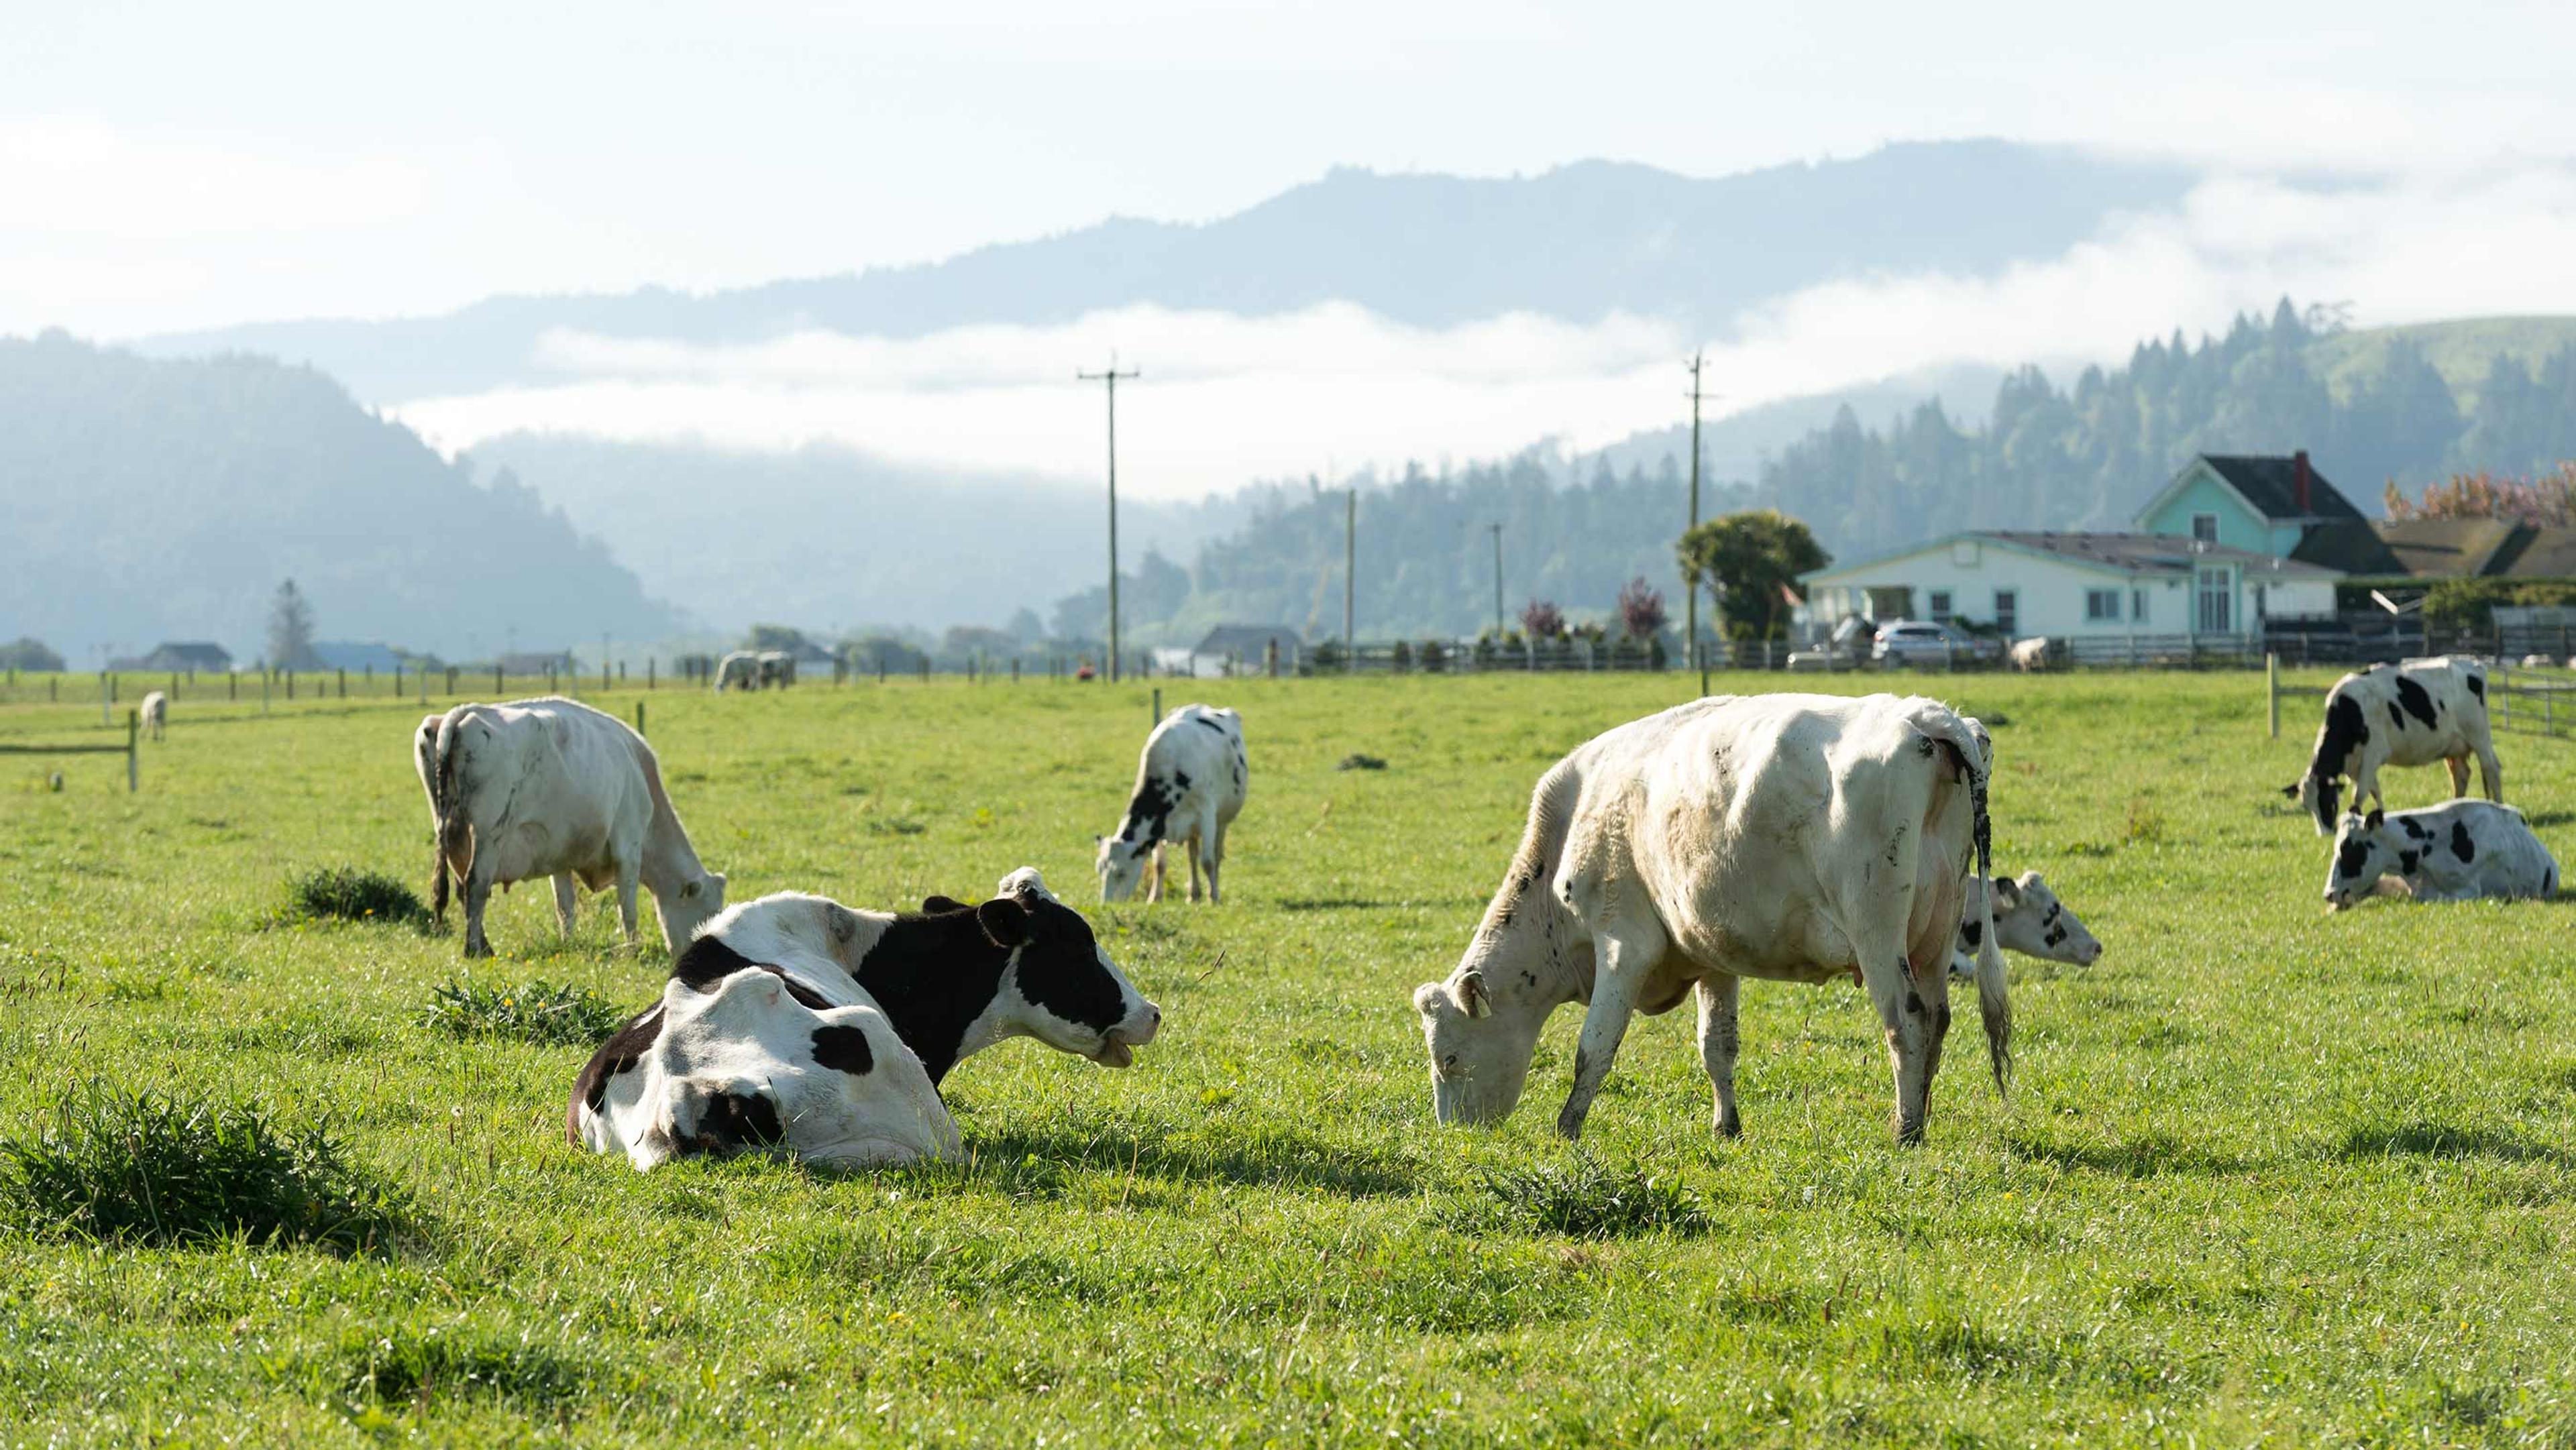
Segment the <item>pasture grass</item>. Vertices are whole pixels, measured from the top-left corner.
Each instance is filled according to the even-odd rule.
[[[2326,847],[2277,791],[2301,769],[2308,730],[2265,740],[2259,678],[2232,675],[1909,680],[1997,723],[1996,869],[2039,868],[2108,946],[2088,970],[2012,959],[2021,1077],[1998,1101],[1963,1020],[1919,1150],[1890,1144],[1885,1052],[1857,989],[1751,984],[1743,994],[1742,1139],[1716,1139],[1686,1010],[1635,1024],[1578,1150],[1554,1139],[1577,1014],[1549,1025],[1521,1111],[1496,1130],[1437,1130],[1409,992],[1453,966],[1512,849],[1536,775],[1583,738],[1684,697],[1683,678],[1487,677],[1162,685],[1244,711],[1255,778],[1226,866],[1224,906],[1095,904],[1087,866],[1131,783],[1148,686],[942,683],[652,696],[652,740],[699,851],[740,898],[798,888],[877,908],[982,894],[1015,866],[1037,864],[1167,1015],[1164,1035],[1122,1073],[1017,1041],[964,1064],[944,1085],[971,1162],[857,1176],[764,1159],[678,1163],[645,1176],[564,1142],[563,1099],[589,1047],[541,1002],[647,1005],[665,962],[623,948],[607,896],[563,939],[543,882],[492,901],[496,959],[463,976],[457,935],[273,922],[280,878],[335,867],[413,881],[429,860],[409,737],[419,708],[338,700],[190,709],[130,797],[113,757],[9,757],[0,784],[0,1139],[56,1155],[77,1190],[0,1227],[0,1444],[1723,1444],[2576,1443],[2576,988],[2569,902],[2321,909]],[[405,1207],[369,1253],[286,1234],[81,1232],[83,1213],[130,1213],[142,1162],[115,1108],[67,1129],[63,1103],[164,1104],[174,1163],[255,1104],[273,1145],[324,1122],[337,1159]],[[2576,854],[2576,746],[2507,736],[2507,788],[2563,862]],[[77,739],[96,709],[0,706],[0,738]],[[2392,805],[2434,800],[2438,771],[2396,771]]]
[[[463,975],[434,987],[420,1017],[423,1024],[450,1037],[501,1037],[543,1045],[597,1046],[632,1014],[630,1010],[587,988],[538,979],[515,986],[486,985]]]

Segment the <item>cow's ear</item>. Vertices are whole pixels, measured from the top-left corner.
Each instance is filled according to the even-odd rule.
[[[1992,903],[2007,911],[2019,903],[2021,886],[2010,877],[1997,877],[1992,880],[1990,896]]]
[[[1461,1007],[1470,1019],[1480,1019],[1491,1015],[1493,1008],[1492,997],[1481,971],[1469,971],[1463,975],[1457,985],[1457,994]]]
[[[995,944],[1007,948],[1014,948],[1024,944],[1030,936],[1030,915],[1023,903],[1011,898],[996,898],[987,901],[975,908],[977,921],[987,938]]]
[[[935,894],[925,898],[921,908],[924,914],[946,914],[968,909],[966,904],[948,896]]]
[[[2377,832],[2384,825],[2384,809],[2374,807],[2364,819],[2364,826],[2367,831]]]
[[[2044,887],[2044,878],[2040,872],[2034,870],[2024,874],[2019,880],[2018,884],[2020,888],[2026,891],[2035,891]]]

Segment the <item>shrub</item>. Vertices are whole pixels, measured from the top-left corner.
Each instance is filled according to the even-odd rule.
[[[513,989],[480,986],[468,978],[457,978],[435,988],[422,1016],[425,1025],[459,1038],[506,1037],[543,1045],[592,1045],[604,1039],[630,1015],[608,999],[570,984],[554,985],[541,979]]]
[[[408,886],[386,875],[344,867],[327,867],[308,872],[288,882],[288,903],[282,915],[290,919],[324,920],[335,919],[426,927],[430,919],[428,909]]]
[[[1552,601],[1532,599],[1521,612],[1520,619],[1523,631],[1528,638],[1535,640],[1555,640],[1566,634],[1566,623],[1561,609]]]
[[[1563,1165],[1488,1171],[1481,1176],[1487,1202],[1444,1215],[1450,1226],[1471,1232],[1498,1226],[1584,1238],[1601,1239],[1659,1232],[1691,1237],[1711,1227],[1704,1211],[1677,1183],[1652,1177],[1634,1168],[1615,1170],[1580,1152]]]
[[[409,1207],[401,1191],[356,1163],[323,1123],[282,1126],[258,1103],[224,1103],[144,1092],[131,1094],[93,1082],[74,1086],[34,1137],[0,1140],[0,1221],[25,1234],[86,1238],[109,1243],[194,1244],[240,1236],[258,1244],[313,1243],[348,1253],[381,1247]]]

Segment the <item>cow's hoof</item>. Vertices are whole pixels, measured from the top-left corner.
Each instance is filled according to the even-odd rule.
[[[468,959],[489,958],[495,954],[488,942],[476,942],[468,941],[463,950],[463,956]]]
[[[1894,1136],[1897,1145],[1901,1147],[1920,1147],[1926,1143],[1925,1125],[1919,1121],[1909,1125],[1901,1122],[1895,1125]]]
[[[1556,1124],[1557,1132],[1568,1141],[1579,1141],[1585,1120],[1586,1114],[1569,1107],[1561,1112]]]
[[[1721,1116],[1715,1120],[1715,1131],[1719,1136],[1729,1139],[1739,1138],[1742,1134],[1741,1118]]]

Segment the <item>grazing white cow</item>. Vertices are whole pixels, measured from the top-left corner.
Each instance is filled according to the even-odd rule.
[[[751,651],[737,650],[724,655],[716,669],[713,687],[716,691],[757,689],[761,683],[759,656]]]
[[[2343,910],[2376,890],[2383,876],[2396,875],[2416,901],[2455,901],[2488,897],[2545,899],[2555,894],[2557,873],[2553,857],[2514,807],[2461,798],[2436,807],[2390,813],[2375,808],[2366,816],[2346,815],[2338,829],[2325,897],[2332,909]]]
[[[704,870],[665,791],[654,751],[624,722],[567,699],[549,697],[502,704],[468,704],[424,718],[416,735],[416,766],[429,797],[436,839],[432,906],[443,922],[451,868],[460,884],[466,911],[465,956],[491,955],[483,919],[491,887],[551,875],[559,921],[567,936],[575,929],[576,877],[594,892],[615,883],[627,944],[637,941],[637,886],[652,890],[666,946],[678,952],[698,925],[723,908],[724,877]]]
[[[710,1113],[702,1104],[728,1093],[739,1101],[714,1110],[718,1125],[749,1124],[749,1141],[847,1161],[894,1162],[909,1156],[954,1156],[955,1132],[941,1108],[928,1147],[885,1128],[912,1124],[914,1116],[888,1109],[882,1094],[917,1103],[914,1075],[936,1105],[935,1087],[961,1059],[1011,1036],[1028,1036],[1111,1067],[1125,1067],[1156,1036],[1162,1017],[1103,952],[1084,920],[1051,894],[1033,867],[1005,876],[994,899],[975,906],[932,896],[918,915],[854,910],[819,896],[783,892],[729,909],[711,921],[676,961],[662,1003],[632,1019],[597,1052],[576,1083],[567,1108],[567,1137],[600,1151],[626,1150],[641,1169],[676,1151],[738,1151],[745,1133],[690,1133]],[[758,1090],[759,1077],[735,1072],[719,1085],[686,1086],[683,1074],[653,1071],[654,1059],[696,1061],[709,1034],[729,1029],[690,1015],[702,1000],[764,971],[786,983],[786,1002],[762,998],[731,1021],[728,1051],[805,1073],[807,1062],[825,1060],[823,1025],[798,1017],[790,1005],[819,1014],[859,1005],[874,1011],[898,1041],[891,1052],[872,1038],[863,1061],[881,1067],[898,1056],[910,1070],[874,1085],[879,1099],[848,1083],[843,1097],[808,1098],[802,1114]],[[825,1153],[810,1145],[851,1145],[866,1151]],[[667,1030],[682,1033],[675,1048],[660,1047]],[[654,1137],[653,1124],[679,1125]]]
[[[1822,982],[1859,971],[1883,1024],[1896,1084],[1895,1134],[1917,1142],[1950,1019],[1947,959],[1966,904],[1969,870],[1986,871],[1990,740],[1979,725],[1931,699],[1784,695],[1705,698],[1612,730],[1569,753],[1536,786],[1522,844],[1454,974],[1416,989],[1440,1122],[1498,1121],[1516,1106],[1542,1025],[1560,1004],[1588,1002],[1559,1131],[1577,1137],[1634,1012],[1662,1013],[1695,994],[1703,1064],[1715,1088],[1717,1131],[1740,1132],[1734,1089],[1740,978]],[[1985,914],[1976,977],[1993,1070],[2001,1087],[2009,1072],[2010,1021],[2005,970]]]
[[[168,704],[166,694],[158,689],[145,694],[138,707],[139,722],[142,729],[148,731],[152,739],[157,741],[165,738]]]
[[[2550,655],[2533,653],[2524,655],[2519,662],[2520,667],[2528,669],[2544,669],[2557,667],[2558,662]]]
[[[2063,904],[2037,871],[2018,877],[1972,877],[1967,886],[1968,902],[1953,950],[1950,969],[1953,978],[1972,978],[1985,930],[1982,920],[1990,914],[1995,942],[2004,949],[2051,961],[2087,966],[2099,959],[2103,946]]]
[[[1100,876],[1103,902],[1123,901],[1133,893],[1150,853],[1154,863],[1147,901],[1159,901],[1164,888],[1166,842],[1180,842],[1187,852],[1191,868],[1190,901],[1199,900],[1201,868],[1205,871],[1208,900],[1220,902],[1219,878],[1226,832],[1244,805],[1248,787],[1248,768],[1240,718],[1235,710],[1191,704],[1177,708],[1154,728],[1144,746],[1132,799],[1115,835],[1096,839],[1095,871]]]
[[[2045,637],[2033,637],[2013,642],[2010,648],[2009,659],[2012,669],[2022,672],[2042,671],[2048,667],[2049,640]]]
[[[2345,676],[2331,689],[2306,774],[2282,793],[2302,803],[2320,835],[2334,835],[2341,779],[2349,776],[2354,786],[2348,809],[2358,812],[2366,803],[2383,806],[2377,772],[2385,765],[2416,766],[2446,762],[2455,796],[2467,794],[2469,757],[2476,756],[2488,799],[2501,802],[2501,766],[2493,747],[2487,711],[2485,666],[2464,656],[2408,660],[2395,667],[2379,664]]]

